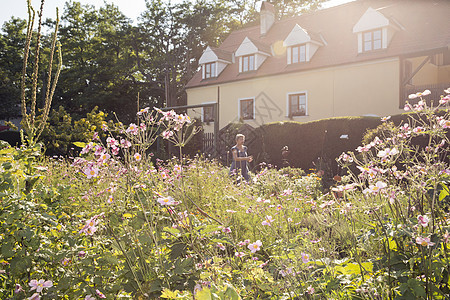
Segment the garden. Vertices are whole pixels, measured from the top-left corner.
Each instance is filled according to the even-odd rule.
[[[146,108],[137,113],[138,122],[127,125],[120,123],[104,123],[89,143],[74,143],[80,150],[76,158],[44,157],[41,143],[23,136],[24,145],[15,148],[2,141],[0,153],[0,232],[1,246],[0,257],[1,299],[329,299],[447,299],[449,295],[449,178],[447,130],[450,126],[450,116],[445,108],[450,98],[448,89],[435,108],[426,104],[427,91],[409,97],[418,103],[405,106],[410,112],[409,121],[396,126],[385,117],[382,125],[368,134],[369,142],[338,158],[343,173],[334,177],[335,183],[330,189],[323,187],[320,170],[278,169],[262,163],[249,183],[236,181],[228,176],[228,168],[212,160],[200,157],[189,158],[183,155],[183,148],[198,129],[188,116],[170,111]],[[177,150],[177,156],[162,162],[149,150],[158,138],[171,142]],[[415,146],[417,140],[426,140],[426,147]]]
[[[450,221],[449,113],[450,87],[436,103],[431,101],[428,90],[409,96],[411,104],[405,105],[409,119],[396,124],[388,117],[383,118],[380,126],[367,132],[360,145],[353,151],[342,153],[337,160],[340,167],[338,174],[327,174],[323,169],[277,168],[263,161],[254,170],[250,182],[230,178],[227,166],[207,157],[186,155],[186,148],[200,130],[195,121],[185,114],[148,107],[139,110],[133,122],[105,121],[105,113],[94,110],[85,118],[72,122],[64,107],[50,114],[51,104],[62,65],[60,44],[56,40],[59,18],[55,24],[55,32],[49,43],[47,80],[41,89],[39,80],[40,19],[37,37],[33,37],[34,14],[28,1],[30,18],[27,29],[20,93],[22,116],[21,146],[13,146],[0,139],[0,299],[200,299],[448,299],[450,295],[449,231]],[[46,148],[41,139],[63,132],[51,145],[54,149],[74,149],[72,156],[46,156]],[[164,160],[154,150],[154,144],[170,144],[176,156]],[[26,76],[31,41],[36,44],[32,76]],[[323,179],[333,178],[332,184]],[[74,137],[81,140],[69,143]],[[54,67],[54,53],[58,62]]]

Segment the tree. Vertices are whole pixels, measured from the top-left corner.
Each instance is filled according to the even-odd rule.
[[[25,45],[26,33],[25,35],[26,24],[25,20],[18,19],[13,17],[10,21],[4,23],[3,28],[4,34],[0,34],[0,101],[3,105],[0,105],[0,119],[7,119],[17,117],[20,112],[20,80],[22,68],[22,64],[23,50]]]

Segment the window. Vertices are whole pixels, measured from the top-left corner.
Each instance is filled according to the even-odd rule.
[[[382,30],[380,29],[378,30],[377,30],[366,32],[363,33],[363,43],[364,51],[368,51],[377,50],[382,48]]]
[[[203,107],[203,122],[213,122],[214,120],[214,110],[213,106],[205,106],[207,107]]]
[[[240,117],[244,120],[249,120],[254,119],[254,99],[242,99],[244,100],[240,100]]]
[[[305,62],[306,60],[306,45],[298,45],[292,47],[291,56],[291,61],[292,63]]]
[[[253,55],[242,56],[242,72],[245,72],[255,70],[255,56]]]
[[[213,78],[211,77],[216,77],[216,72],[215,68],[216,66],[215,62],[211,62],[213,63],[208,63],[204,64],[204,79]]]
[[[289,116],[305,116],[306,114],[306,93],[299,93],[297,94],[293,94],[289,95]]]

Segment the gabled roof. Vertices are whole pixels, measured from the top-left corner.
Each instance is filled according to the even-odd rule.
[[[450,46],[450,0],[404,0],[400,1],[388,0],[359,0],[338,6],[305,14],[295,17],[275,22],[268,33],[261,37],[259,25],[232,32],[218,48],[233,54],[247,36],[254,43],[259,42],[265,45],[273,45],[277,42],[284,41],[297,23],[302,27],[317,33],[326,41],[326,45],[319,48],[309,63],[287,65],[286,54],[267,57],[265,61],[255,72],[239,73],[239,67],[237,63],[229,64],[217,78],[202,81],[201,72],[197,73],[185,87],[190,88],[278,74],[302,71],[379,59],[395,57],[417,53],[446,49]],[[400,30],[396,32],[387,49],[370,53],[358,53],[357,34],[353,32],[353,28],[370,7],[380,13],[390,21],[395,20]]]
[[[283,43],[284,46],[291,46],[312,41],[320,44],[324,44],[323,43],[320,37],[320,34],[311,32],[306,30],[296,23],[294,27],[292,30],[289,34],[285,39]]]

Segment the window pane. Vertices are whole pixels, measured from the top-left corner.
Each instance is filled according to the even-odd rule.
[[[304,45],[302,46],[300,46],[300,61],[302,62],[306,61],[306,46]]]
[[[299,47],[292,47],[292,63],[297,63],[299,62],[298,57]]]
[[[379,49],[383,48],[382,47],[382,43],[381,40],[374,40],[373,44],[373,48],[374,50]]]
[[[381,39],[381,30],[377,30],[373,32],[373,38],[374,40]]]
[[[367,41],[371,41],[372,39],[372,33],[370,32],[366,32],[368,33],[364,33],[364,39],[365,43]]]
[[[253,119],[253,108],[254,104],[253,99],[250,99],[246,100],[241,100],[240,104],[241,110],[241,118],[246,119]]]
[[[289,95],[289,115],[292,116],[301,116],[306,115],[306,94],[301,94]]]
[[[372,50],[372,42],[370,41],[366,42],[364,44],[364,51],[368,51]]]
[[[254,64],[254,57],[255,59],[254,55],[253,55],[249,57],[249,68],[247,69],[252,70],[254,70],[255,69]]]
[[[242,70],[244,72],[248,71],[248,57],[246,56],[245,55],[242,59],[242,65],[243,63]]]
[[[215,77],[216,76],[215,71],[215,63],[212,63],[211,66],[211,77]]]

